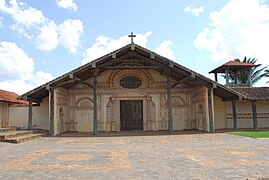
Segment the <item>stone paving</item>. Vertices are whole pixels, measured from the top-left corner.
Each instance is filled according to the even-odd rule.
[[[219,133],[212,134],[175,135],[147,136],[104,137],[46,137],[20,144],[14,144],[0,143],[0,180],[17,179],[258,179],[269,178],[269,139],[255,139]]]

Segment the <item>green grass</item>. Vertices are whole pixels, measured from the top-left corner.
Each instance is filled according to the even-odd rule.
[[[269,138],[269,130],[257,130],[253,131],[244,131],[232,132],[228,132],[228,134],[243,136],[247,137],[258,138]]]

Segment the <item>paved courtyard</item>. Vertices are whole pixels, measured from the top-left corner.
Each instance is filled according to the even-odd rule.
[[[172,135],[148,136],[103,137],[46,137],[20,144],[14,144],[0,143],[0,180],[11,179],[256,179],[269,178],[269,139],[255,139],[219,133],[214,134]]]

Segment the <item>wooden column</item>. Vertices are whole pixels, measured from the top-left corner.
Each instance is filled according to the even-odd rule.
[[[212,95],[211,88],[208,88],[208,103],[209,119],[209,131],[212,132],[214,131],[214,123],[213,110],[212,106],[213,104],[212,99]]]
[[[233,116],[233,125],[234,129],[238,129],[237,113],[236,108],[236,101],[234,100],[232,100],[232,104]]]
[[[217,72],[216,74],[215,72],[215,81],[218,82]]]
[[[28,130],[32,130],[32,103],[34,102],[30,101],[27,101],[29,102],[28,111]]]
[[[254,100],[250,101],[252,102],[252,108],[253,122],[253,128],[256,129],[258,128],[257,118],[257,114],[256,101]]]
[[[97,135],[98,131],[98,125],[97,110],[97,71],[94,72],[93,81],[93,134],[96,135]]]
[[[143,129],[147,131],[152,131],[152,124],[151,119],[152,121],[151,116],[151,98],[147,97],[146,100],[147,113],[146,113],[147,115],[147,119],[145,125],[146,123],[146,128]]]
[[[117,131],[121,129],[117,129],[118,125],[117,127],[116,113],[117,115],[116,103],[116,99],[115,98],[111,98],[112,108],[112,118],[111,127],[111,131]]]
[[[225,68],[225,72],[226,82],[226,86],[229,86],[229,77],[228,70],[229,69]]]
[[[172,113],[172,103],[171,88],[171,73],[169,69],[168,68],[167,75],[167,100],[168,116],[168,130],[170,133],[173,132],[173,128]]]
[[[251,67],[248,71],[248,87],[251,87],[252,86],[251,75]]]
[[[50,104],[49,102],[50,106],[50,126],[49,131],[50,135],[54,135],[54,90],[51,89],[50,92]]]

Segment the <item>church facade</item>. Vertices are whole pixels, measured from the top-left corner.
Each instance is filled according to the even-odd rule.
[[[119,49],[80,67],[57,78],[20,96],[19,99],[26,100],[30,103],[27,109],[27,115],[25,123],[20,122],[21,114],[18,118],[15,112],[9,123],[14,126],[26,126],[30,129],[37,128],[49,130],[52,135],[55,135],[66,132],[92,132],[96,134],[100,131],[108,132],[119,131],[159,131],[163,130],[171,132],[177,130],[195,129],[202,131],[212,132],[216,129],[235,128],[240,128],[237,117],[236,107],[236,103],[247,98],[244,94],[220,84],[172,61],[136,44],[132,43]],[[269,127],[269,117],[262,123],[264,127]],[[258,121],[257,118],[246,123],[251,127],[254,121]],[[20,108],[14,109],[11,111],[18,112]],[[264,106],[269,106],[268,100]]]

